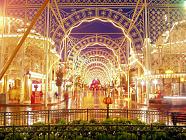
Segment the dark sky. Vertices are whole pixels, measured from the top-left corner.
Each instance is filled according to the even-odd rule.
[[[73,34],[74,33],[112,33],[112,34],[116,33],[120,33],[122,34],[122,30],[114,26],[112,23],[108,22],[104,22],[99,20],[95,20],[95,21],[88,22],[84,22],[79,26],[73,29],[71,33]],[[114,37],[112,38],[117,38],[121,36],[121,35],[110,35]],[[73,36],[75,37],[74,34]]]

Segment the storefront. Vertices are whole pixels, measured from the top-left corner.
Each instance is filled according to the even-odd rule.
[[[57,67],[60,57],[58,53],[56,52],[54,43],[51,39],[44,36],[38,33],[34,30],[31,31],[27,38],[14,59],[9,68],[0,82],[0,92],[5,93],[9,103],[43,103],[45,93],[50,91],[53,81],[55,81],[54,77],[55,77],[53,73],[56,71]],[[3,66],[6,62],[8,57],[12,53],[12,49],[16,48],[15,44],[17,44],[21,38],[26,27],[23,27],[24,23],[24,20],[8,17],[3,18],[9,22],[6,23],[12,23],[8,25],[3,25],[8,28],[8,32],[0,33],[0,66]],[[46,48],[48,48],[48,53],[46,53]],[[48,78],[46,81],[46,76]]]

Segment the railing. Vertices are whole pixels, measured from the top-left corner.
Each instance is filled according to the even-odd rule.
[[[60,139],[65,140],[104,140],[108,139],[113,140],[126,140],[124,139],[131,140],[161,140],[159,139],[166,140],[174,140],[172,139],[179,140],[184,140],[186,137],[186,131],[183,126],[179,126],[145,125],[138,125],[116,124],[77,124],[53,125],[47,124],[49,125],[45,125],[33,126],[35,125],[27,126],[1,126],[0,129],[0,139],[2,140],[6,139],[21,140],[33,139],[46,140],[56,140]]]
[[[75,120],[85,120],[89,121],[89,120],[93,119],[101,121],[105,119],[107,115],[107,110],[105,109],[61,109],[57,110],[48,110],[30,111],[10,112],[0,112],[0,126],[17,125],[30,125],[37,122],[43,122],[46,124],[54,124],[58,122],[58,121],[62,119],[68,122]],[[164,112],[145,110],[137,110],[117,109],[110,109],[109,112],[109,117],[112,118],[119,118],[128,119],[132,120],[137,119],[148,124],[150,124],[154,122],[162,122],[168,125],[172,125],[171,118],[171,114],[168,112]]]

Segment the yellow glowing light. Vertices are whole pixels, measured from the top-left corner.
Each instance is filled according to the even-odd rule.
[[[14,80],[10,79],[7,81],[10,83],[14,83]]]
[[[102,67],[98,66],[95,66],[94,69],[102,69],[102,72],[103,70],[105,74],[110,78],[111,78],[111,76],[107,70]],[[84,74],[84,75],[88,75],[86,74],[91,72],[88,72],[92,70],[93,69],[87,69],[87,70]],[[96,75],[95,74],[95,76],[96,76]]]
[[[119,59],[117,53],[114,49],[107,46],[107,44],[105,44],[98,42],[89,42],[89,43],[79,49],[76,53],[77,57],[79,55],[81,51],[89,46],[99,45],[103,45],[104,46],[108,49],[112,51],[114,55],[117,59],[118,63],[119,61]],[[71,53],[71,51],[78,45],[75,45],[71,50],[68,56],[68,58]],[[118,47],[119,47],[119,46],[118,45]]]
[[[106,71],[108,71],[112,70],[110,69],[109,68],[110,65],[106,65],[105,63],[98,61],[92,61],[94,62],[90,62],[85,66],[89,66],[94,63],[102,65],[108,70]]]
[[[115,51],[113,48],[109,48],[108,46],[105,46],[106,48],[108,48],[109,50],[111,50],[116,58],[117,60],[119,60],[117,53]],[[80,53],[84,48],[86,48],[88,45],[90,45],[90,44],[87,44],[87,46],[86,46],[80,49],[80,50],[78,50],[78,52],[76,52],[76,56],[80,55]],[[107,69],[107,71],[108,71],[111,78],[111,75],[113,75],[112,72],[111,72],[112,70],[111,69],[109,70],[109,68],[107,66],[104,67]],[[99,42],[98,43],[96,42],[96,43],[93,43],[94,46],[96,44],[102,45],[102,43],[99,43]],[[97,62],[97,63],[101,63],[101,64],[106,65],[103,63],[102,62]],[[120,68],[120,64],[118,63],[118,67],[119,67],[119,69],[122,69]],[[91,63],[87,64],[90,65]],[[103,44],[104,46],[105,44]],[[118,62],[120,62],[118,61]],[[92,42],[91,42],[92,43]],[[92,44],[91,44],[92,45]],[[100,56],[99,56],[100,57]],[[84,69],[85,70],[85,69]],[[125,75],[126,76],[126,75]]]
[[[183,82],[186,80],[182,77],[181,79],[180,77],[180,81]]]
[[[86,62],[82,63],[86,65],[83,67],[81,67],[81,70],[83,74],[86,73],[86,69],[88,69],[85,67],[88,67],[90,63],[96,63],[94,62],[102,63],[107,69],[107,71],[109,71],[111,77],[113,74],[113,73],[117,73],[118,69],[113,69],[114,65],[110,60],[111,59],[108,59],[104,56],[94,55],[93,57],[92,55],[88,57],[87,60],[91,60],[87,62],[89,63],[84,63]],[[99,58],[104,59],[103,63],[102,61],[100,62],[99,60],[101,59]],[[118,67],[120,66],[115,66]],[[120,68],[119,70],[121,70]]]
[[[118,61],[119,63],[119,58],[114,49],[109,47],[106,45],[105,47],[112,51],[115,57],[116,57]],[[86,46],[81,48],[82,49],[79,49],[76,55],[77,55],[77,56],[81,54],[79,53],[89,45],[91,44],[87,44]],[[97,45],[95,44],[103,45],[105,44],[98,43],[94,43],[90,45]],[[120,64],[118,63],[119,68],[120,66]]]
[[[32,72],[30,71],[29,73],[31,74],[31,78],[46,78],[46,75],[40,73]]]
[[[162,98],[169,99],[186,99],[186,97],[184,96],[166,96]]]
[[[166,70],[165,72],[166,74],[170,74],[175,73],[171,70]]]
[[[132,61],[128,64],[131,65],[132,65],[137,62],[137,65],[138,63],[140,67],[141,65],[141,69],[142,68],[144,72],[148,70],[145,69],[145,67],[138,59],[137,57],[136,59],[136,55],[133,51],[131,58],[130,56],[129,61]]]
[[[156,79],[154,79],[153,82],[156,86],[158,84],[158,80]]]
[[[31,35],[29,33],[28,38],[30,38],[40,40],[47,41],[51,43],[53,46],[55,43],[51,38],[47,38],[43,36]],[[11,38],[22,37],[22,34],[0,34],[0,38]]]
[[[140,78],[143,79],[145,78],[146,79],[153,79],[166,78],[185,78],[186,76],[186,74],[185,73],[182,73],[178,74],[164,74],[150,75],[146,75],[143,77]]]
[[[28,85],[30,86],[32,84],[32,80],[28,79]]]
[[[0,17],[0,33],[3,32],[4,25],[5,21],[5,18],[4,17]]]
[[[18,25],[19,27],[24,25],[24,21],[20,19],[12,17],[8,17],[0,16],[0,27],[3,28],[1,27],[6,28],[4,27],[8,28],[6,30],[7,33],[10,33],[11,29],[11,26],[17,25],[16,26]]]
[[[142,87],[143,86],[145,85],[145,81],[142,80],[141,83]]]
[[[87,70],[87,72],[85,75],[84,73],[85,79],[87,82],[88,83],[92,81],[93,79],[98,78],[102,84],[108,82],[109,80],[108,73],[107,75],[105,71],[104,70],[104,69],[96,67],[97,68]]]

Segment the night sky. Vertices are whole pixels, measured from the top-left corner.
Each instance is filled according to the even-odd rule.
[[[83,22],[79,27],[75,28],[72,30],[72,34],[75,33],[111,33],[113,34],[109,36],[112,36],[110,37],[117,38],[122,36],[122,30],[114,26],[112,23],[108,22],[104,22],[99,20],[94,20],[96,21],[87,22]],[[75,37],[81,37],[78,35],[71,35]],[[114,33],[121,33],[120,35],[116,34],[118,35],[114,35]]]

